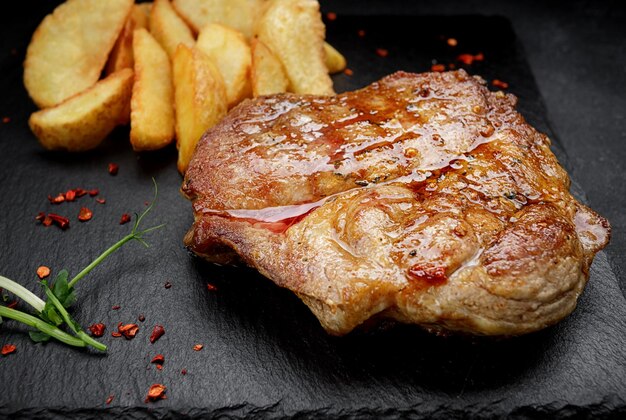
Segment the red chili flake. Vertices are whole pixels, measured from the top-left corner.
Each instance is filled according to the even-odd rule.
[[[120,221],[120,225],[126,224],[127,223],[131,221],[131,219],[130,215],[129,215],[125,213],[125,214],[122,215]]]
[[[104,324],[102,323],[97,323],[88,327],[93,337],[102,337],[104,334],[105,328],[106,328]]]
[[[44,218],[45,220],[46,214],[43,212],[39,212],[37,216],[36,215],[35,220],[42,222],[43,222]]]
[[[120,305],[114,305],[113,307],[112,305],[112,310],[119,310],[121,308]]]
[[[326,16],[329,21],[334,21],[338,18],[337,17],[336,13],[332,12],[328,12]]]
[[[193,346],[193,350],[195,351],[199,351],[202,350],[203,346],[203,344],[196,344]]]
[[[166,283],[165,281],[164,287],[167,289],[171,288],[172,284],[168,281]]]
[[[219,289],[216,286],[210,283],[207,283],[207,289],[210,291],[216,291]]]
[[[447,281],[447,275],[446,277],[445,267],[441,266],[433,266],[426,264],[416,264],[409,268],[408,273],[410,277],[416,279],[425,281],[432,284],[439,284],[443,283]]]
[[[364,30],[358,30],[358,33],[357,31],[358,36],[362,38],[365,37],[366,33],[366,31]]]
[[[51,218],[49,216],[45,216],[44,221],[43,219],[42,223],[45,227],[49,227],[53,222]]]
[[[4,356],[6,356],[16,351],[16,346],[12,344],[7,344],[2,347],[1,354]]]
[[[347,68],[344,70],[344,74],[346,74],[348,76],[352,76],[353,74],[353,70],[349,69],[351,68]]]
[[[376,54],[379,56],[384,58],[388,56],[389,53],[387,49],[379,48],[377,49],[376,50]]]
[[[76,188],[73,190],[71,190],[75,193],[76,197],[81,197],[88,193],[88,192],[81,188]]]
[[[165,394],[166,388],[164,385],[160,384],[154,384],[150,386],[145,402],[153,402],[161,399],[165,399],[167,398]]]
[[[51,219],[55,223],[62,229],[64,230],[68,228],[69,228],[69,224],[70,222],[68,218],[53,213],[49,213],[47,217]],[[44,219],[44,223],[45,225],[45,221]]]
[[[112,175],[117,175],[117,174],[119,170],[119,165],[118,165],[114,163],[109,163],[108,166],[108,172]]]
[[[479,53],[475,55],[469,54],[462,54],[458,56],[457,55],[457,60],[467,65],[472,65],[474,61],[483,61],[484,57],[483,53]]]
[[[115,331],[111,333],[112,336],[117,338],[122,336],[122,334],[118,332],[115,332]]]
[[[3,117],[2,120],[3,123],[6,124],[10,122],[11,121],[10,117]]]
[[[42,265],[43,266],[38,267],[36,272],[38,277],[41,279],[43,279],[49,276],[50,274],[50,268]]]
[[[447,40],[447,44],[452,47],[454,47],[458,45],[458,43],[457,39],[453,38],[448,38]]]
[[[109,405],[112,401],[113,401],[114,397],[115,396],[111,395],[106,399],[105,404]]]
[[[126,324],[124,325],[118,326],[118,330],[125,338],[130,339],[134,338],[138,332],[139,328],[137,324]]]
[[[14,300],[8,304],[7,307],[11,309],[13,309],[17,306],[18,302],[18,300]]]
[[[76,196],[76,192],[73,190],[68,190],[65,194],[65,200],[70,202],[75,200]]]
[[[163,369],[163,365],[160,365],[160,364],[156,366],[157,370],[162,370]]]
[[[140,322],[144,322],[145,320],[145,316],[142,314],[141,313],[138,317],[138,319]]]
[[[84,191],[90,195],[88,196],[92,196],[93,197],[98,195],[99,194],[99,190],[97,189],[91,189],[93,190]]]
[[[431,71],[436,72],[444,72],[446,69],[444,64],[433,64],[431,67]]]
[[[151,343],[152,343],[156,342],[159,338],[165,334],[165,330],[163,326],[161,325],[155,325],[149,339]]]
[[[82,222],[84,222],[88,221],[92,218],[93,214],[93,212],[89,209],[85,207],[81,207],[80,212],[79,210],[78,220]]]
[[[163,355],[161,354],[157,354],[156,357],[155,355],[151,361],[151,363],[162,364],[164,363],[165,359]]]
[[[448,66],[449,69],[455,69],[456,67],[457,66],[453,63],[449,63]]]
[[[506,82],[502,81],[498,79],[494,79],[492,82],[492,85],[501,89],[507,89],[509,86],[510,85]]]
[[[48,200],[49,200],[51,204],[59,204],[65,201],[65,196],[61,193],[59,193],[56,197],[48,196]]]
[[[97,202],[100,204],[105,204],[106,202],[107,201],[103,198],[97,198],[96,201]]]
[[[181,372],[182,375],[186,375],[187,373],[187,369],[182,369]]]

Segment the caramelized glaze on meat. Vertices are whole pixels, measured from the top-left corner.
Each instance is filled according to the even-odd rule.
[[[390,318],[436,330],[450,330],[489,335],[516,335],[538,330],[559,321],[573,310],[587,280],[592,258],[608,242],[610,231],[607,221],[574,199],[569,192],[569,178],[551,151],[549,138],[533,129],[515,109],[516,98],[509,94],[489,92],[482,79],[460,72],[413,74],[398,72],[358,91],[327,97],[282,94],[245,101],[200,140],[181,189],[192,202],[196,221],[184,240],[190,250],[212,262],[229,263],[241,259],[281,286],[292,290],[306,303],[330,334],[345,334],[372,317]]]

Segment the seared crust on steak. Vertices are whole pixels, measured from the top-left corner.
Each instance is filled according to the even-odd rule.
[[[609,242],[610,224],[569,194],[569,178],[550,150],[550,139],[533,129],[515,109],[516,98],[509,94],[489,92],[482,79],[459,72],[413,74],[398,72],[358,91],[327,97],[281,94],[243,102],[201,139],[185,177],[181,192],[193,202],[195,221],[184,242],[192,251],[212,262],[227,263],[240,259],[280,285],[296,292],[330,334],[344,335],[373,316],[390,318],[424,327],[488,335],[517,335],[539,330],[562,319],[573,310],[586,282],[593,256]]]

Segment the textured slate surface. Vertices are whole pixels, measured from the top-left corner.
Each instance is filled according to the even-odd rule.
[[[107,356],[54,344],[32,345],[22,329],[6,322],[0,331],[0,345],[11,342],[19,346],[16,354],[0,359],[0,416],[146,416],[221,414],[313,417],[326,415],[392,417],[411,414],[415,417],[449,418],[470,415],[485,417],[507,415],[514,417],[618,415],[626,410],[626,348],[626,302],[604,254],[599,254],[592,268],[591,280],[574,314],[557,326],[533,335],[510,340],[490,340],[434,337],[408,326],[375,332],[361,332],[341,339],[328,337],[300,301],[247,268],[214,267],[189,256],[180,242],[192,219],[190,205],[178,195],[179,180],[173,148],[151,154],[134,155],[127,144],[127,130],[120,129],[97,151],[79,156],[42,152],[25,124],[33,108],[21,84],[21,63],[29,35],[51,4],[32,4],[32,11],[1,25],[0,116],[10,116],[12,122],[0,125],[0,191],[3,213],[0,228],[0,272],[36,290],[35,271],[40,264],[76,272],[130,229],[117,223],[122,213],[140,210],[151,195],[150,177],[155,176],[160,186],[160,200],[149,222],[168,222],[166,229],[151,238],[149,251],[134,243],[115,255],[77,286],[81,304],[73,312],[83,324],[103,321],[108,327],[104,341],[111,346]],[[458,50],[485,53],[487,60],[471,71],[506,80],[520,99],[520,111],[538,128],[550,134],[561,161],[568,162],[545,117],[546,112],[523,53],[507,21],[499,18],[376,17],[342,19],[329,25],[329,39],[346,54],[355,75],[336,77],[338,91],[356,88],[394,70],[425,71],[434,57],[447,63],[454,55],[438,35],[455,36],[462,42]],[[45,197],[75,187],[99,188],[107,203],[101,206],[88,197],[53,208]],[[55,211],[73,218],[69,231],[37,226],[32,219],[38,211]],[[139,313],[146,317],[135,340],[113,339],[109,334],[118,322],[135,322]],[[168,386],[168,400],[152,404],[142,402],[149,385],[158,381]],[[82,225],[75,219],[81,204],[94,209],[94,220]],[[147,340],[155,323],[164,324],[167,333],[154,345]],[[163,372],[148,362],[158,352],[166,356]],[[112,178],[105,169],[109,161],[120,164],[120,173]],[[389,56],[384,59],[373,54],[376,47],[388,48]],[[205,344],[201,352],[191,350],[195,343]],[[362,40],[355,33],[364,28],[368,35]],[[208,292],[206,282],[214,284],[219,290]],[[109,394],[115,396],[110,406],[104,403]]]

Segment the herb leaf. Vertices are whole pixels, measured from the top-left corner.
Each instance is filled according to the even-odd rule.
[[[42,342],[46,342],[50,340],[51,336],[43,332],[39,331],[29,331],[29,335],[32,341],[37,342],[35,343]]]

